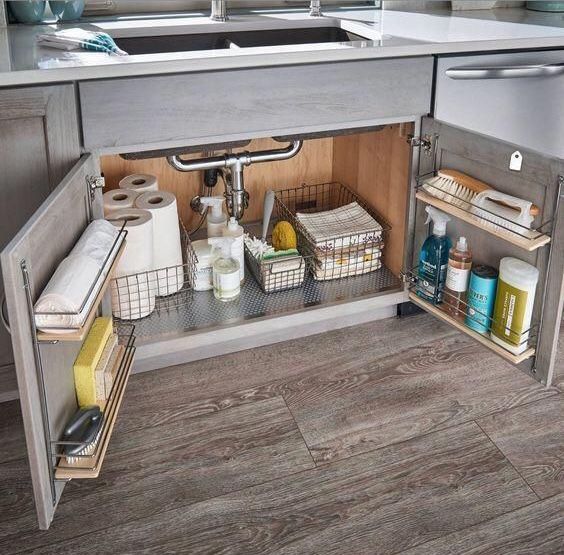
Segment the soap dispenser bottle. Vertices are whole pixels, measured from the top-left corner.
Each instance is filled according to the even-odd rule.
[[[442,303],[450,250],[452,246],[451,240],[446,234],[446,227],[450,217],[441,211],[431,206],[426,206],[428,217],[425,223],[433,222],[432,232],[425,241],[420,252],[418,273],[419,277],[416,292],[419,297],[436,305]]]
[[[227,223],[227,227],[223,229],[223,237],[232,237],[234,240],[231,251],[234,258],[239,262],[240,268],[240,282],[243,283],[245,275],[244,239],[244,231],[243,227],[239,225],[235,217],[231,217]]]
[[[472,254],[468,247],[466,237],[462,236],[458,239],[456,246],[450,249],[444,295],[444,302],[446,306],[446,310],[452,315],[456,317],[464,317],[466,312],[464,309],[466,303],[466,299],[472,264]]]
[[[208,237],[222,237],[225,228],[227,223],[227,217],[223,210],[224,197],[220,196],[213,196],[211,197],[201,197],[200,201],[202,205],[208,207],[207,224],[207,231]]]
[[[236,299],[240,293],[240,267],[239,263],[232,255],[231,249],[235,239],[231,237],[214,237],[208,238],[208,242],[213,248],[212,255],[213,259],[212,268],[212,276],[214,296],[218,300],[226,302]]]

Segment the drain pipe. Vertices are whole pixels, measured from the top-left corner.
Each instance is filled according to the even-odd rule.
[[[244,167],[256,163],[286,160],[291,158],[299,153],[303,145],[303,140],[296,140],[285,148],[252,152],[232,153],[223,154],[225,155],[185,161],[179,155],[167,157],[168,163],[178,171],[185,172],[225,168],[229,171],[229,177],[225,195],[229,214],[240,221],[248,204],[248,194],[244,189]]]

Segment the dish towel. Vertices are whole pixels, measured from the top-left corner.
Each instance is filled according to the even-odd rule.
[[[383,227],[365,210],[356,201],[347,205],[323,212],[309,213],[297,213],[296,217],[313,240],[317,249],[324,251],[354,247],[361,245],[377,243],[382,240]]]
[[[102,52],[112,55],[124,56],[128,53],[119,48],[110,35],[104,32],[90,31],[79,28],[73,28],[54,32],[55,33],[44,33],[37,36],[37,43],[43,46],[64,50],[84,49],[89,51]]]

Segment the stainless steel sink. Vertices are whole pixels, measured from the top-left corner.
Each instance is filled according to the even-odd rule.
[[[119,47],[132,55],[190,51],[194,51],[236,48],[262,47],[288,45],[301,45],[321,43],[337,43],[369,40],[364,37],[345,30],[340,27],[327,25],[313,27],[239,31],[220,31],[208,33],[181,34],[157,36],[132,37],[116,38],[115,40]]]

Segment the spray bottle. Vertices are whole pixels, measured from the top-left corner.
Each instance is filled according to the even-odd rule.
[[[443,297],[443,292],[445,284],[449,257],[449,252],[452,246],[451,240],[446,235],[446,226],[451,217],[430,205],[425,208],[428,215],[426,223],[433,221],[433,228],[431,233],[425,241],[420,251],[419,264],[419,277],[417,289],[417,295],[426,300],[434,304],[441,304]]]
[[[236,299],[240,293],[240,265],[238,261],[232,257],[232,246],[236,239],[231,237],[210,237],[207,242],[213,247],[212,256],[214,260],[212,266],[213,272],[212,276],[214,295],[218,300],[226,302]]]
[[[227,217],[223,212],[223,207],[224,197],[220,196],[214,196],[212,197],[201,197],[200,201],[202,205],[208,207],[207,224],[207,229],[208,237],[221,237],[227,223]]]

